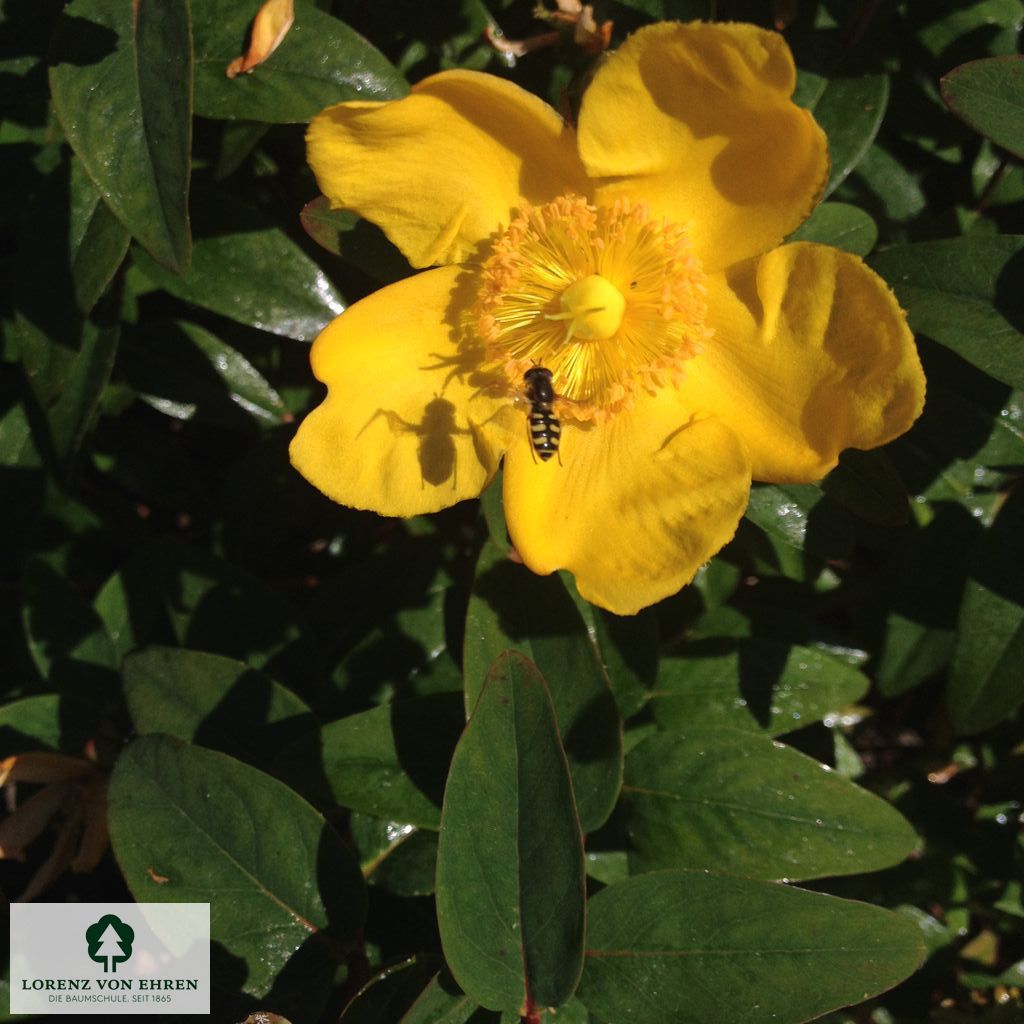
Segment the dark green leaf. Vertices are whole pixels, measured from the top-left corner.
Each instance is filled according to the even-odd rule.
[[[17,700],[0,707],[0,748],[5,756],[42,749],[61,750],[60,699],[57,694],[42,694]]]
[[[1024,341],[1020,335],[1024,324],[1024,298],[1018,285],[1024,260],[1024,236],[970,237],[895,246],[871,257],[871,266],[891,284],[902,306],[906,308],[911,328],[946,346],[993,377],[1014,387],[1024,387]]]
[[[885,577],[883,591],[890,607],[877,655],[877,685],[882,695],[892,698],[907,692],[937,673],[949,662],[969,563],[980,528],[975,518],[962,506],[948,502],[937,505],[935,516],[922,530],[902,544]]]
[[[659,661],[659,647],[657,619],[653,609],[646,609],[633,616],[619,616],[591,607],[594,634],[599,654],[618,706],[620,717],[627,718],[640,711],[647,701],[648,692],[657,677]]]
[[[860,256],[866,256],[874,248],[878,235],[877,227],[871,217],[858,207],[838,202],[828,202],[818,206],[807,220],[789,237],[788,241],[806,241],[832,246]]]
[[[800,98],[813,113],[816,120],[826,133],[831,161],[831,172],[823,195],[828,196],[849,174],[864,156],[876,136],[888,103],[889,81],[885,75],[868,75],[857,78],[824,79],[809,72],[801,72]]]
[[[490,665],[504,650],[516,649],[535,663],[549,683],[570,768],[580,820],[585,831],[593,831],[608,819],[621,785],[621,724],[612,692],[587,629],[562,580],[556,575],[540,577],[509,560],[490,542],[483,548],[477,568],[477,577],[468,609],[463,663],[467,713],[472,711]]]
[[[384,100],[402,97],[409,90],[406,81],[378,50],[342,22],[302,0],[295,4],[295,21],[276,51],[250,73],[227,79],[226,66],[244,52],[248,25],[258,8],[225,0],[204,0],[193,8],[193,24],[196,52],[195,100],[197,113],[206,118],[276,122],[305,122],[326,106],[348,100]]]
[[[906,522],[909,516],[909,497],[899,474],[882,450],[866,451],[848,449],[841,454],[839,463],[823,481],[821,486],[825,493],[853,513],[870,522],[883,527],[896,527]]]
[[[110,0],[72,0],[65,9],[55,33],[50,78],[54,103],[68,139],[104,199],[127,229],[159,262],[180,272],[189,265],[190,245],[187,200],[190,168],[192,48],[187,0],[136,0],[132,5]]]
[[[109,312],[100,321],[88,320],[83,327],[80,349],[68,367],[65,386],[59,398],[48,410],[52,439],[57,455],[64,460],[72,459],[83,444],[96,416],[103,392],[109,381],[114,364],[120,336],[120,323],[110,319]]]
[[[799,577],[807,565],[848,556],[853,547],[853,532],[849,516],[837,503],[824,496],[820,488],[814,485],[758,485],[752,489],[746,517],[763,530],[774,547],[775,557],[783,571]]]
[[[1024,157],[1024,56],[1012,55],[975,60],[954,69],[941,80],[942,97],[950,109],[974,129],[1019,157]]]
[[[1009,715],[1024,699],[1021,667],[1024,662],[1024,577],[1020,574],[1024,560],[1024,492],[1018,487],[1006,500],[995,521],[984,537],[965,590],[952,660],[947,700],[958,733],[975,733],[993,725]]]
[[[307,706],[286,688],[241,662],[202,652],[163,647],[152,647],[132,653],[125,660],[122,669],[126,701],[137,733],[164,733],[224,752],[262,768],[283,745],[300,738],[308,745],[313,741],[314,722]]]
[[[387,968],[377,975],[363,988],[346,1008],[338,1024],[465,1024],[472,1019],[472,1024],[496,1024],[496,1016],[480,1010],[475,1001],[460,991],[447,973],[437,974],[437,964],[427,959],[413,959]]]
[[[709,728],[723,726],[780,735],[836,715],[865,695],[870,682],[860,671],[816,649],[764,639],[721,640],[711,639],[689,643],[681,651],[682,656],[663,659],[651,705],[656,721],[668,728]]]
[[[361,869],[368,882],[397,896],[420,896],[434,894],[438,843],[438,832],[419,829],[412,825],[377,818],[354,811],[349,817],[349,832],[358,850]]]
[[[85,172],[80,160],[73,160],[71,176],[71,235],[69,241],[72,277],[76,303],[85,315],[91,311],[109,285],[126,254],[131,236],[101,197],[96,187]]]
[[[127,651],[152,642],[160,629],[168,629],[181,646],[225,655],[261,669],[295,689],[307,692],[318,681],[318,651],[295,608],[275,588],[233,565],[170,537],[142,548],[103,587],[95,602],[119,651]]]
[[[23,620],[30,651],[42,676],[48,676],[55,663],[64,658],[105,666],[117,665],[109,637],[102,621],[73,583],[61,575],[39,558],[34,558],[27,564],[22,584]]]
[[[909,975],[920,962],[924,951],[914,922],[880,908],[770,883],[721,877],[704,872],[668,871],[645,875],[605,889],[590,900],[587,956],[579,999],[600,1019],[639,1024],[796,1024],[885,990]]]
[[[301,224],[311,238],[328,251],[340,256],[348,262],[381,283],[390,283],[412,273],[409,264],[381,230],[350,211],[332,210],[326,197],[320,196],[305,205],[301,213]]]
[[[767,879],[804,879],[877,870],[898,863],[912,851],[917,839],[911,827],[890,805],[795,750],[749,731],[715,728],[675,730],[649,737],[627,757],[623,792],[627,802],[626,820],[631,843],[630,864],[633,874],[670,867],[715,869],[737,876]]]
[[[453,750],[465,724],[460,693],[443,693],[397,701],[331,723],[322,728],[318,765],[310,765],[310,742],[297,743],[278,766],[288,778],[308,776],[316,769],[321,770],[336,804],[395,821],[430,829],[438,829],[445,781]]]
[[[152,324],[144,331],[135,331],[127,335],[118,368],[148,403],[167,415],[186,420],[196,419],[229,427],[249,424],[252,419],[265,423],[280,423],[290,417],[282,399],[261,373],[239,352],[202,327],[183,321],[172,324]]]
[[[344,308],[343,301],[323,271],[279,228],[267,222],[265,217],[228,196],[197,196],[196,217],[203,234],[195,239],[191,268],[183,277],[169,272],[142,252],[133,252],[133,259],[154,283],[183,300],[248,325],[286,337],[309,341]]]
[[[366,909],[365,886],[351,853],[325,819],[283,784],[226,755],[194,747],[175,738],[153,734],[136,739],[121,756],[109,781],[109,821],[112,845],[127,884],[138,901],[211,903],[211,937],[226,953],[245,964],[243,991],[258,997],[265,996],[286,963],[300,972],[313,1017],[328,993],[337,965],[333,943],[351,941],[362,927]]]
[[[502,655],[490,672],[467,728],[455,751],[445,793],[438,858],[437,913],[446,960],[461,987],[487,1008],[508,1010],[561,1005],[575,990],[582,964],[584,916],[584,870],[582,836],[575,811],[571,782],[546,682],[533,665],[516,652]]]
[[[878,206],[880,214],[897,224],[910,221],[922,213],[929,205],[917,175],[877,143],[868,149],[858,164],[853,176],[857,185],[865,187]]]

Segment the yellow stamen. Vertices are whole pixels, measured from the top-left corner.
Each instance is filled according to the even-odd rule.
[[[533,364],[551,369],[561,415],[582,420],[602,420],[632,406],[639,387],[651,391],[681,382],[684,362],[696,355],[712,333],[705,325],[704,275],[683,227],[651,218],[646,206],[621,200],[610,207],[596,208],[578,196],[566,196],[544,206],[520,211],[485,261],[474,316],[475,333],[484,340],[489,365],[504,372],[513,388],[521,386],[523,373]]]

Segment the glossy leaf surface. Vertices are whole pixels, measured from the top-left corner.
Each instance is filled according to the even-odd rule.
[[[274,334],[310,342],[322,328],[345,308],[342,299],[325,274],[281,229],[263,221],[228,196],[206,196],[196,204],[205,214],[207,233],[195,240],[191,269],[183,276],[172,274],[141,252],[133,257],[148,278],[173,295],[189,303]]]
[[[716,869],[736,876],[769,879],[803,879],[876,870],[899,862],[912,851],[917,839],[912,829],[890,805],[793,749],[760,736],[722,728],[704,731],[687,728],[654,735],[643,741],[627,758],[624,788],[627,828],[632,848],[630,863],[634,873],[671,867]]]
[[[319,754],[320,766],[334,800],[340,805],[391,820],[436,830],[440,825],[441,806],[449,762],[465,723],[460,694],[444,693],[394,702],[335,721],[322,728]],[[300,771],[310,744],[299,743],[288,759]]]
[[[54,38],[51,83],[55,106],[67,137],[101,194],[130,233],[162,264],[180,273],[189,265],[190,236],[187,203],[190,170],[192,49],[187,0],[140,0],[130,5],[111,0],[74,0],[65,9]]]
[[[493,544],[486,545],[479,559],[474,591],[468,608],[463,662],[467,713],[471,713],[490,665],[504,650],[515,649],[534,662],[548,680],[570,769],[582,828],[589,833],[604,823],[612,809],[621,781],[621,725],[613,693],[582,618],[559,576],[538,577],[507,559]]]
[[[911,329],[934,339],[995,378],[1015,387],[1024,387],[1024,340],[1020,334],[1024,317],[1024,298],[1015,284],[1024,263],[1024,237],[1009,235],[989,238],[964,238],[895,246],[872,257],[869,264],[889,282],[908,314]]]
[[[827,202],[816,207],[809,218],[789,237],[788,241],[807,241],[832,246],[860,256],[866,256],[873,249],[878,237],[877,226],[869,215],[858,207],[841,202]]]
[[[211,937],[231,956],[243,958],[251,966],[243,990],[258,997],[267,993],[281,970],[301,945],[306,987],[323,1000],[336,967],[331,942],[350,940],[361,928],[366,910],[364,885],[352,855],[336,833],[314,809],[276,780],[223,754],[204,750],[168,736],[154,735],[137,738],[119,759],[110,784],[109,806],[111,841],[126,881],[138,901],[211,902]]]
[[[305,122],[328,105],[349,100],[384,100],[398,98],[409,90],[406,81],[376,48],[338,19],[302,0],[295,4],[295,22],[271,56],[251,72],[229,79],[225,74],[228,64],[243,52],[248,25],[257,8],[220,0],[205,0],[193,7],[193,31],[196,43],[196,110],[202,117],[276,122]]]
[[[590,900],[587,957],[579,998],[599,1019],[648,1024],[747,1024],[762,1022],[795,1024],[884,990],[902,980],[918,966],[924,951],[914,922],[876,907],[778,885],[696,872],[664,871],[638,877],[603,890]],[[652,905],[660,909],[654,916],[644,910]]]
[[[568,769],[546,683],[535,667],[515,651],[499,657],[489,674],[465,733],[455,751],[445,793],[438,855],[437,914],[446,960],[459,985],[485,1007],[513,1011],[562,1004],[574,991],[583,960],[584,884],[583,848]]]
[[[988,58],[970,62],[954,69],[943,78],[941,84],[942,97],[950,109],[976,130],[1018,157],[1024,157],[1024,56],[1014,55]]]
[[[762,639],[715,639],[690,643],[683,650],[683,657],[664,658],[651,704],[655,719],[664,726],[674,728],[725,726],[779,735],[835,715],[864,696],[870,684],[862,672],[819,650]]]
[[[464,1024],[472,1019],[475,1024],[496,1023],[497,1016],[481,1012],[475,1001],[460,991],[446,972],[438,973],[436,962],[411,960],[387,968],[371,980],[345,1009],[338,1024]]]
[[[830,175],[824,193],[826,197],[845,179],[861,160],[876,136],[887,106],[889,93],[889,81],[885,75],[867,75],[862,77],[825,79],[810,73],[801,74],[799,98],[813,112],[815,119],[827,134],[831,163]]]
[[[1019,489],[1009,496],[983,541],[966,587],[951,665],[948,699],[955,726],[960,733],[975,733],[998,722],[1011,713],[1024,699],[1024,682],[1020,668],[1024,662],[1024,582],[1020,569],[1024,556],[1024,494]]]
[[[122,670],[126,699],[137,733],[163,733],[222,751],[256,766],[265,767],[277,749],[300,735],[308,745],[313,740],[313,720],[308,707],[291,692],[261,672],[235,660],[204,652],[157,646],[141,649],[125,659]]]

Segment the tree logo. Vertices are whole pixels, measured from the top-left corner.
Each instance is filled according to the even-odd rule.
[[[85,935],[88,945],[88,955],[93,961],[104,964],[104,973],[111,972],[116,974],[117,964],[127,961],[132,956],[132,945],[135,935],[134,930],[114,914],[107,914],[86,929]]]

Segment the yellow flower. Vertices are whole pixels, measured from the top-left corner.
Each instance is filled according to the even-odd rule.
[[[827,141],[809,113],[792,104],[795,67],[782,36],[749,25],[660,23],[640,30],[600,66],[584,97],[575,131],[538,98],[497,77],[466,71],[448,71],[423,80],[402,101],[341,103],[317,115],[308,131],[309,161],[325,196],[379,225],[416,268],[432,268],[360,300],[326,328],[313,345],[311,366],[329,394],[302,424],[291,446],[292,462],[319,490],[340,503],[398,517],[433,511],[482,493],[504,457],[504,507],[511,537],[524,563],[538,574],[568,568],[588,601],[626,615],[677,591],[733,536],[753,480],[808,483],[829,472],[844,447],[874,448],[906,431],[922,409],[925,381],[905,318],[889,288],[856,257],[822,245],[780,243],[811,211],[827,178]],[[533,365],[550,369],[562,431],[559,458],[539,459],[531,444],[526,405],[513,401]]]

